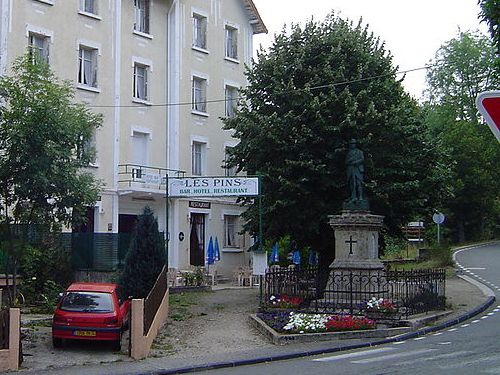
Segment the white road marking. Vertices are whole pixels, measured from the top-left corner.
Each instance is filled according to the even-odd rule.
[[[474,360],[455,361],[455,363],[452,363],[448,365],[437,365],[442,369],[446,369],[459,368],[469,366],[473,364],[484,362],[493,361],[498,361],[498,355],[491,355],[493,356],[488,356]]]
[[[442,332],[437,332],[439,333],[434,333],[433,336],[439,336],[443,334]]]
[[[482,267],[467,267],[468,270],[486,270],[486,268]]]
[[[408,365],[409,365],[424,361],[434,360],[438,360],[457,357],[471,353],[473,352],[469,351],[457,351],[457,352],[442,354],[439,355],[426,357],[422,357],[412,360],[397,363],[401,366]]]
[[[383,356],[379,356],[374,358],[369,358],[351,361],[351,363],[356,364],[364,364],[377,362],[381,362],[394,359],[407,357],[415,355],[423,354],[435,351],[438,349],[419,349],[421,350],[417,350],[399,353],[391,354]]]
[[[449,342],[441,342],[437,344],[439,345],[449,345],[452,343],[448,341]]]
[[[496,312],[500,311],[500,309],[497,308],[492,311]]]
[[[464,324],[460,326],[463,328],[467,327],[471,324]]]
[[[451,328],[453,329],[449,329],[448,332],[453,332],[457,330],[457,328]]]
[[[426,338],[424,337],[417,337],[419,338],[415,338],[414,341],[418,341],[423,340]]]
[[[373,349],[357,352],[342,354],[334,356],[330,356],[321,358],[313,359],[313,361],[324,362],[328,362],[349,358],[354,358],[368,355],[392,351],[396,350],[396,349],[388,347],[389,348],[385,348]]]
[[[495,313],[491,312],[486,315],[490,316],[495,315],[493,314]]]
[[[480,320],[474,320],[470,323],[474,324],[480,322]]]
[[[487,317],[489,316],[484,316],[480,318],[481,320],[489,318]]]
[[[406,343],[406,341],[400,341],[396,342],[393,342],[393,345],[400,345]]]

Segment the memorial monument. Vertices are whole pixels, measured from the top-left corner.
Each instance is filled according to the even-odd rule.
[[[383,224],[383,216],[371,214],[368,200],[364,194],[363,184],[364,180],[364,156],[362,151],[357,148],[357,143],[354,139],[349,142],[349,150],[346,156],[346,162],[347,182],[350,192],[349,196],[343,204],[342,214],[329,216],[329,224],[333,228],[335,237],[335,258],[330,267],[330,275],[325,290],[324,300],[343,301],[352,305],[382,293],[381,288],[386,285],[385,278],[381,272],[385,267],[378,258],[379,252],[378,243],[380,230]]]

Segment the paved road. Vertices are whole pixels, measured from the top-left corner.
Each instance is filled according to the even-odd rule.
[[[357,351],[353,351],[332,355],[326,355],[220,370],[205,371],[206,375],[221,374],[252,374],[267,373],[279,375],[302,374],[312,375],[321,374],[341,374],[345,375],[374,374],[451,374],[455,375],[486,374],[500,374],[500,303],[497,302],[488,310],[472,319],[450,329],[414,339]],[[456,260],[465,274],[478,280],[493,290],[499,301],[500,291],[500,245],[488,245],[461,251],[456,254]]]

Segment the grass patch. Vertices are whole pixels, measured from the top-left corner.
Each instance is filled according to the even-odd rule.
[[[187,293],[170,294],[169,298],[169,315],[172,320],[177,321],[184,321],[194,316],[191,311],[191,307],[197,305],[199,300],[207,294],[207,292],[191,292]]]

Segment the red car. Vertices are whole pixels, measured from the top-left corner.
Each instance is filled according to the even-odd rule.
[[[130,309],[130,300],[124,297],[120,287],[116,284],[106,283],[72,283],[62,296],[56,307],[53,318],[52,331],[53,347],[61,347],[63,339],[104,340],[114,342],[114,347],[120,350],[122,333],[129,326]]]

